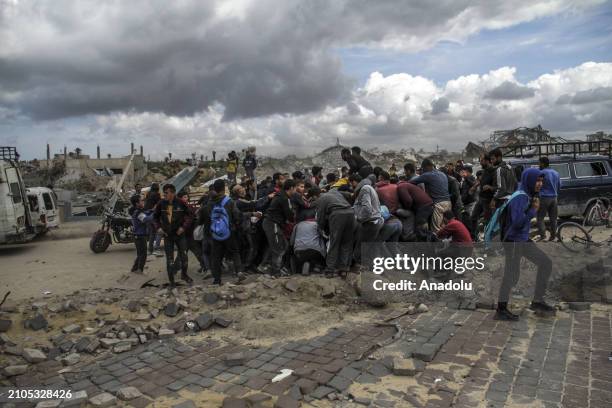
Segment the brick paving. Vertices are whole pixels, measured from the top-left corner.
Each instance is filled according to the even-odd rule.
[[[79,366],[78,372],[58,374],[62,364],[53,361],[37,364],[38,374],[16,377],[16,384],[24,388],[42,384],[87,391],[90,397],[103,392],[115,394],[120,387],[129,386],[137,387],[144,395],[128,404],[140,408],[161,397],[176,397],[177,405],[185,400],[180,395],[184,389],[195,393],[208,389],[234,398],[254,398],[253,394],[276,397],[284,395],[316,407],[317,400],[333,398],[338,406],[370,405],[375,406],[500,407],[517,405],[551,407],[612,407],[612,362],[608,359],[612,348],[611,311],[562,312],[554,319],[523,316],[520,322],[498,322],[492,319],[492,312],[483,310],[457,310],[439,306],[427,313],[401,317],[397,321],[402,330],[400,338],[385,346],[396,332],[395,327],[372,325],[334,329],[319,337],[261,348],[250,348],[226,344],[216,341],[192,341],[187,337],[154,341],[118,355],[108,354],[89,364]],[[430,392],[417,398],[408,390],[379,392],[370,399],[356,398],[348,402],[350,387],[382,383],[392,375],[392,355],[426,361],[425,369],[414,378],[418,385]],[[284,368],[294,369],[293,375],[275,384],[270,381]],[[380,359],[360,358],[376,349],[378,344],[384,346],[374,352]],[[233,359],[231,365],[224,360],[231,353]],[[15,406],[34,406],[25,402]]]

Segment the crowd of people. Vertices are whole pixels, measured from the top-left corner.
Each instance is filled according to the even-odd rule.
[[[296,171],[292,174],[276,173],[257,182],[254,173],[258,161],[252,151],[243,160],[246,176],[237,181],[239,161],[234,151],[228,157],[228,179],[216,179],[196,206],[190,204],[184,192],[176,192],[173,185],[165,184],[161,195],[157,184],[152,185],[146,197],[133,196],[131,210],[136,238],[137,256],[132,271],[142,272],[147,255],[159,250],[163,236],[169,284],[174,287],[178,270],[182,280],[190,284],[187,252],[192,252],[200,264],[200,273],[211,274],[214,285],[222,285],[223,269],[230,269],[239,280],[245,273],[267,273],[275,276],[322,273],[329,277],[344,276],[362,262],[362,243],[427,242],[445,240],[471,250],[485,224],[498,222],[506,248],[506,267],[500,291],[496,319],[518,320],[507,307],[510,291],[519,279],[521,257],[537,263],[538,275],[532,309],[549,313],[555,310],[545,303],[543,297],[552,267],[551,261],[530,239],[530,220],[537,216],[540,241],[546,236],[544,217],[550,216],[550,241],[555,238],[557,197],[560,186],[559,175],[550,168],[547,157],[541,157],[539,169],[531,168],[517,174],[504,160],[500,149],[480,155],[480,169],[474,175],[472,166],[459,161],[437,168],[431,159],[424,159],[418,168],[415,162],[406,162],[401,175],[393,165],[388,171],[371,165],[362,155],[359,147],[342,150],[341,155],[346,164],[339,173],[333,172],[323,175],[321,166],[312,167],[307,173]]]

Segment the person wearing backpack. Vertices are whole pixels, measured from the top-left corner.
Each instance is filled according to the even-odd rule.
[[[544,297],[548,281],[552,271],[552,261],[534,242],[529,239],[529,233],[532,219],[536,216],[539,208],[539,200],[537,195],[542,186],[543,180],[541,170],[534,168],[528,168],[522,174],[518,190],[508,198],[507,203],[498,209],[492,218],[492,222],[500,222],[506,225],[501,229],[505,255],[505,269],[500,289],[497,309],[494,319],[499,320],[515,321],[519,319],[518,315],[512,313],[507,307],[511,291],[518,281],[520,276],[521,259],[525,258],[536,265],[538,270],[533,300],[530,307],[535,312],[551,315],[555,313],[555,309],[544,302]]]
[[[233,261],[234,273],[237,277],[242,270],[242,266],[239,247],[238,233],[242,216],[234,201],[225,194],[225,181],[221,179],[217,179],[213,185],[214,195],[211,196],[202,213],[202,220],[204,223],[204,233],[210,242],[211,266],[211,270],[213,277],[213,284],[217,285],[221,285],[222,261],[225,255],[230,254]]]
[[[154,212],[154,218],[157,228],[164,236],[164,249],[166,257],[167,272],[171,288],[175,286],[175,274],[180,268],[181,272],[181,279],[191,284],[193,280],[187,275],[188,265],[186,231],[190,229],[191,224],[193,220],[191,213],[187,207],[176,195],[176,189],[174,185],[170,184],[163,185],[164,198],[156,205]],[[177,251],[177,256],[175,261],[174,254],[175,246]]]

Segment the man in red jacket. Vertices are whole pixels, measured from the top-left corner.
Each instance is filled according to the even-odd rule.
[[[473,242],[470,233],[463,223],[457,219],[452,210],[444,211],[443,218],[443,226],[437,233],[437,237],[441,239],[447,238],[451,238],[453,244],[459,244],[465,247],[473,247]]]
[[[397,190],[397,185],[390,182],[390,177],[389,173],[385,171],[381,171],[379,176],[379,180],[376,184],[376,191],[379,197],[381,204],[387,206],[391,214],[395,214],[399,207],[399,200]]]
[[[417,229],[426,230],[430,218],[433,212],[433,201],[424,189],[414,184],[402,180],[397,186],[398,197],[402,208],[413,211],[415,215],[415,222]]]

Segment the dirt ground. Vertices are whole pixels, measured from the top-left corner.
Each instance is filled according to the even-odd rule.
[[[46,236],[24,245],[0,246],[0,292],[2,296],[11,290],[10,299],[15,300],[44,296],[46,291],[58,295],[64,295],[80,289],[95,288],[105,289],[115,287],[118,279],[131,268],[135,255],[134,244],[112,244],[104,254],[94,254],[89,248],[90,235],[97,229],[97,222],[86,221],[65,223],[57,230],[48,232]],[[148,263],[147,274],[160,273],[165,265],[164,258],[152,257]],[[191,269],[196,270],[196,260],[191,256]]]

